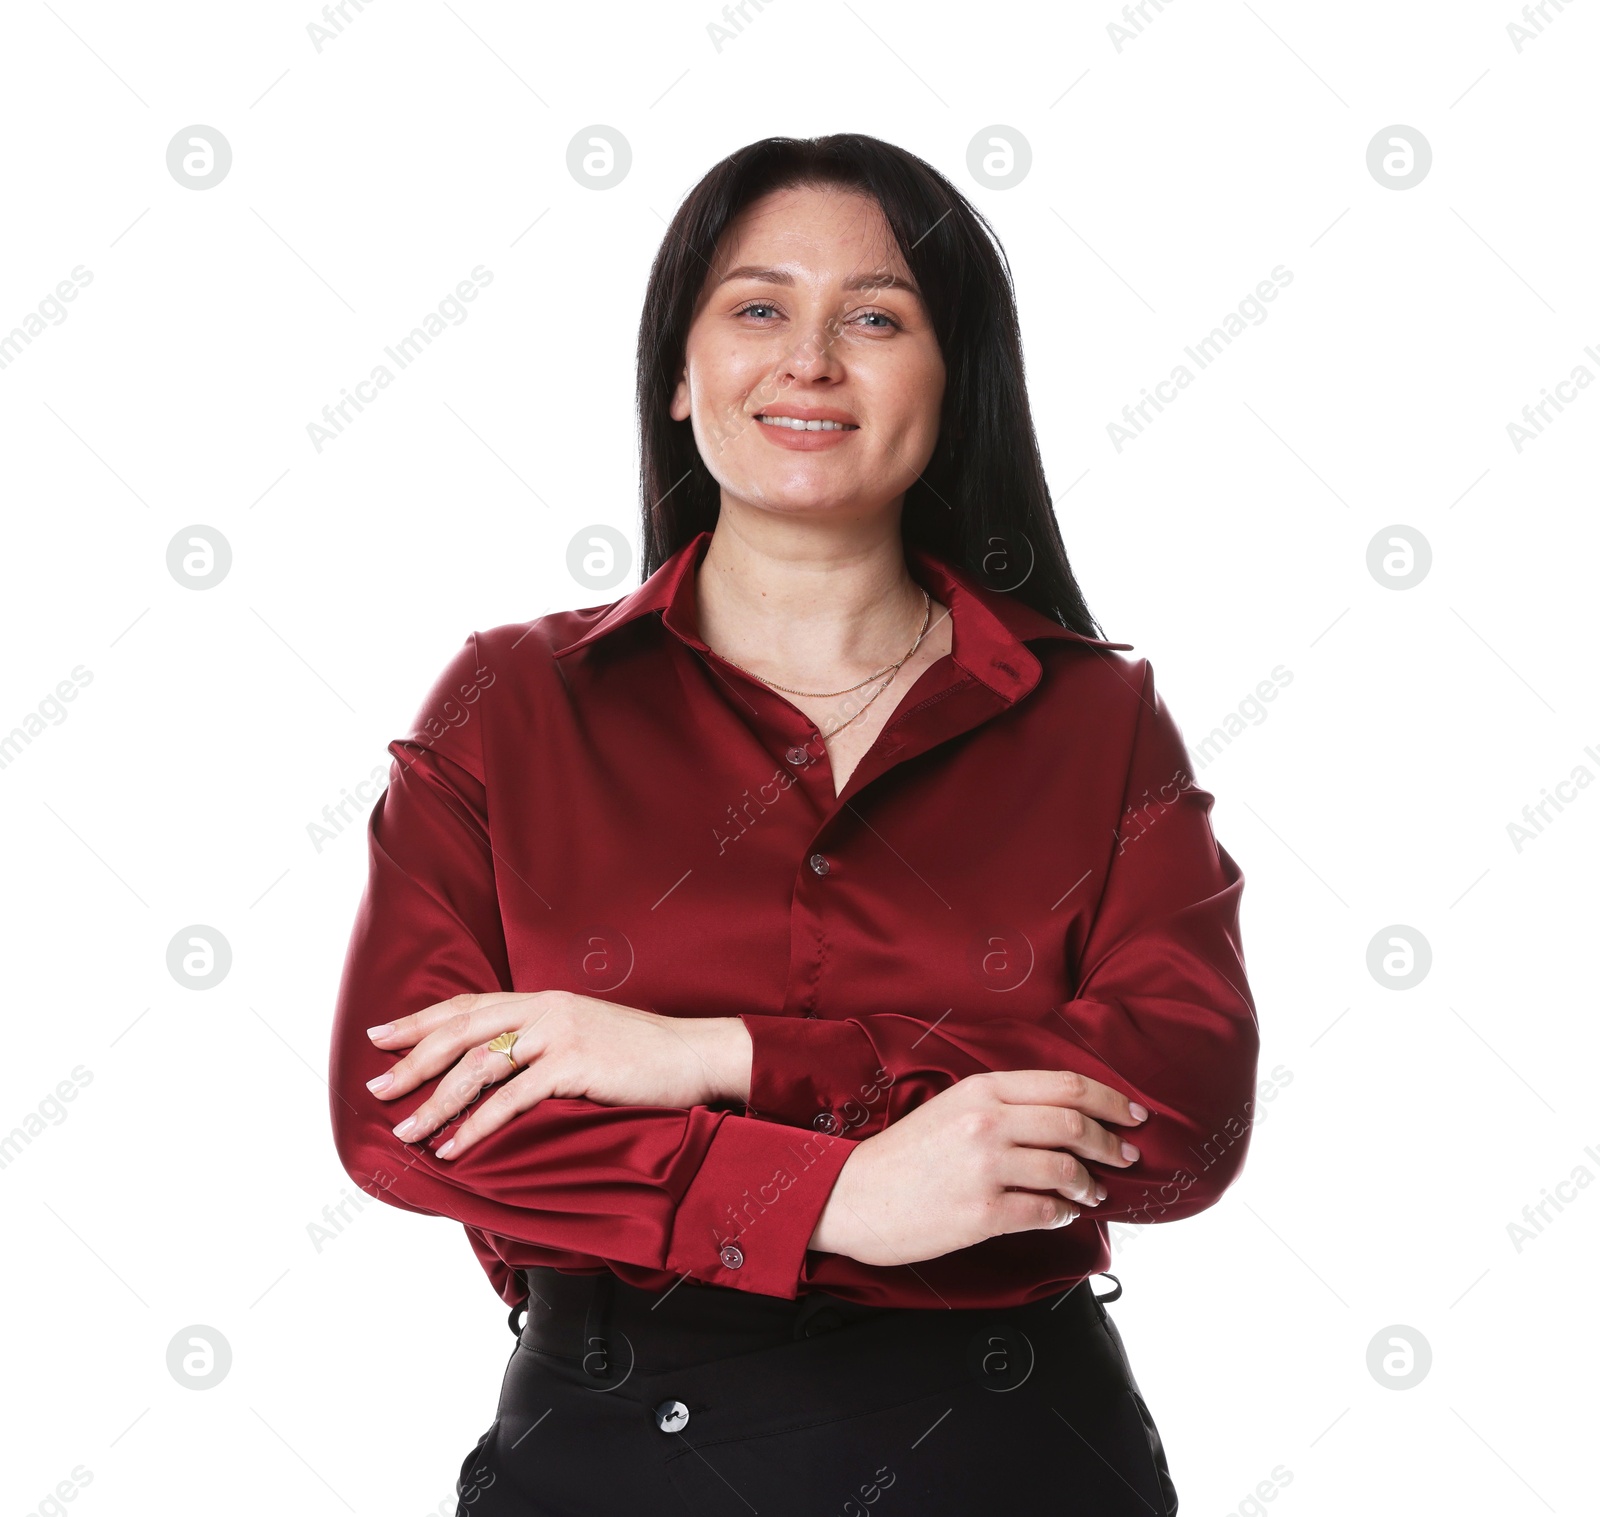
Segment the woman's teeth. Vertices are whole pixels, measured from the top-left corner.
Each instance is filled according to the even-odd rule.
[[[857,430],[854,426],[826,420],[805,420],[787,417],[760,415],[756,419],[764,425],[783,427],[794,430],[818,431],[823,430]]]

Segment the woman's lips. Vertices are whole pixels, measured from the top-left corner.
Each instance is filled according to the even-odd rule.
[[[834,429],[802,430],[788,426],[775,426],[756,419],[752,422],[757,431],[778,446],[794,451],[816,451],[834,447],[859,434],[859,426],[852,426],[843,430]]]

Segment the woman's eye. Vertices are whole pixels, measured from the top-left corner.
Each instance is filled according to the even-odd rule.
[[[899,328],[899,323],[887,313],[879,311],[866,311],[851,319],[858,321],[874,323],[867,329],[883,331]],[[734,313],[736,317],[755,316],[762,312],[777,313],[777,308],[773,303],[762,301],[755,301],[740,308]]]

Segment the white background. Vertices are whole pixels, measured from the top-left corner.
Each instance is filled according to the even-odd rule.
[[[5,536],[0,734],[23,722],[78,665],[93,678],[0,773],[9,1033],[0,1061],[0,1136],[80,1069],[91,1078],[4,1167],[5,1511],[23,1517],[66,1480],[80,1513],[450,1514],[458,1463],[490,1420],[511,1337],[459,1227],[370,1203],[318,1250],[307,1226],[354,1190],[331,1148],[324,1077],[332,999],[365,869],[364,817],[317,851],[307,825],[371,773],[469,631],[604,599],[568,577],[567,543],[598,522],[637,538],[633,347],[648,263],[682,194],[726,152],[766,134],[876,133],[932,161],[992,220],[1016,271],[1033,404],[1070,556],[1105,631],[1147,657],[1193,748],[1281,664],[1293,679],[1199,775],[1219,838],[1245,870],[1244,943],[1264,1038],[1262,1070],[1287,1069],[1238,1185],[1203,1216],[1118,1237],[1122,1330],[1192,1517],[1238,1513],[1281,1465],[1270,1509],[1290,1517],[1363,1513],[1592,1511],[1597,1187],[1583,1189],[1519,1248],[1507,1227],[1579,1167],[1600,1178],[1592,958],[1600,787],[1589,786],[1519,849],[1507,826],[1580,765],[1600,776],[1594,649],[1595,388],[1518,451],[1506,426],[1600,347],[1594,284],[1597,12],[1571,4],[1517,50],[1512,4],[1174,0],[1118,50],[1111,3],[930,9],[894,0],[776,0],[718,50],[711,1],[537,8],[474,0],[375,0],[318,52],[311,5],[14,3],[5,9],[0,334],[23,322],[80,265],[93,280],[0,370]],[[468,314],[320,453],[306,427],[479,264],[494,275]],[[1106,427],[1280,264],[1294,279],[1212,368],[1120,452]],[[199,922],[227,937],[234,967],[213,991],[183,988],[165,967],[172,935]],[[191,191],[167,172],[167,143],[195,123],[225,135],[234,163],[215,189]],[[567,143],[598,123],[632,144],[627,179],[598,193],[568,174]],[[232,1345],[229,1376],[198,1393],[167,1373],[168,1342],[198,1323]],[[201,593],[168,573],[168,542],[198,523],[228,539],[232,572]],[[1432,143],[1432,172],[1401,192],[1368,172],[1368,142],[1398,123]],[[1397,923],[1432,945],[1428,977],[1400,992],[1368,972],[1368,943]],[[1432,1346],[1431,1373],[1403,1392],[1368,1372],[1368,1343],[1395,1324]],[[1028,140],[1031,172],[1001,192],[967,173],[968,143],[992,126]],[[1368,571],[1368,543],[1394,525],[1428,540],[1431,572],[1399,591]]]

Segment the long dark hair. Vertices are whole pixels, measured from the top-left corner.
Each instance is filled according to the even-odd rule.
[[[651,270],[640,323],[637,356],[637,403],[641,445],[642,569],[646,578],[698,532],[714,527],[720,508],[720,488],[701,460],[690,426],[672,419],[669,406],[684,365],[688,332],[719,238],[744,207],[771,191],[803,184],[853,189],[876,200],[920,289],[948,372],[936,449],[923,474],[906,490],[901,538],[971,572],[992,588],[1009,592],[1056,622],[1091,637],[1105,636],[1086,607],[1060,535],[1028,405],[1018,319],[1009,265],[990,225],[942,174],[912,153],[866,134],[847,133],[808,139],[772,137],[747,145],[715,165],[688,194],[671,222]]]

